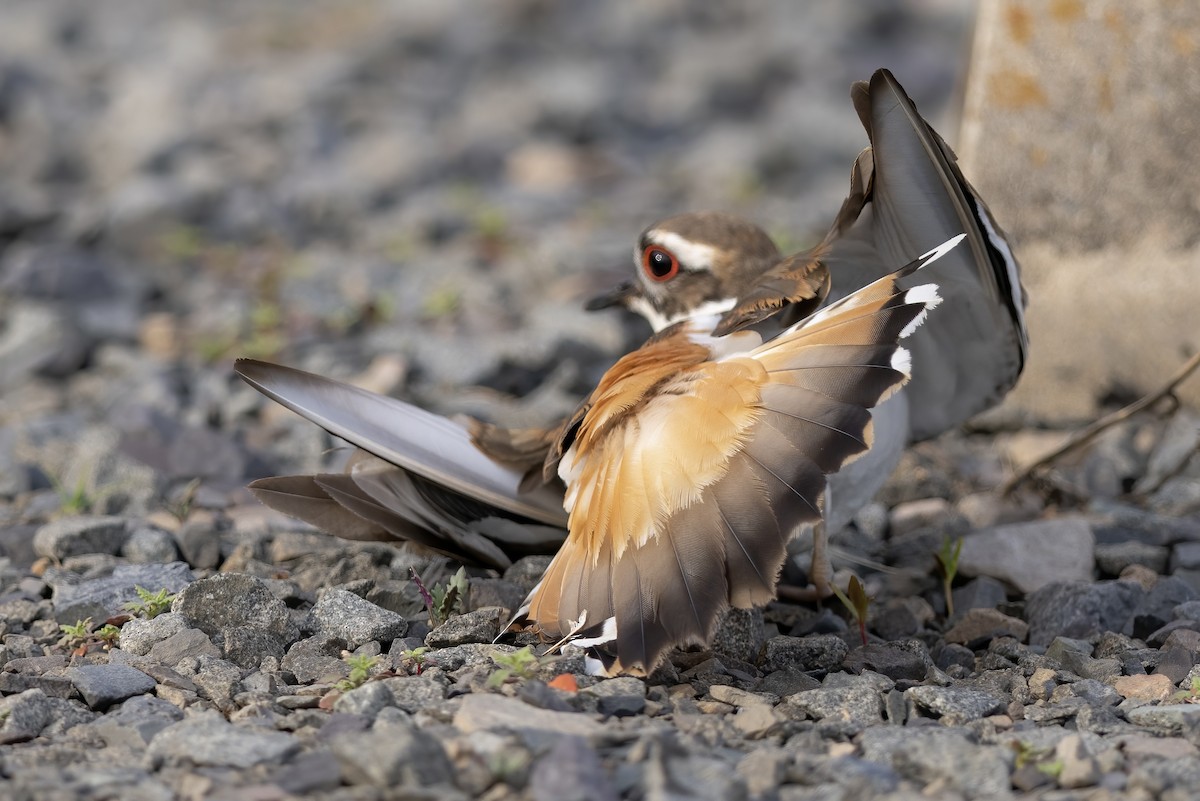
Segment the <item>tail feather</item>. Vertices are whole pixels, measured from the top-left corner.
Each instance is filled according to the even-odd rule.
[[[915,440],[935,435],[992,406],[1014,385],[1022,369],[1028,344],[1024,318],[1025,295],[1020,283],[1019,268],[998,224],[958,167],[954,153],[921,116],[901,86],[887,70],[879,70],[868,83],[857,83],[852,91],[853,102],[872,144],[857,160],[852,175],[852,193],[828,241],[825,256],[833,281],[832,297],[843,296],[954,233],[966,232],[966,242],[929,272],[928,280],[937,282],[950,308],[913,338],[911,345],[917,378],[906,390],[910,397],[910,434]]]

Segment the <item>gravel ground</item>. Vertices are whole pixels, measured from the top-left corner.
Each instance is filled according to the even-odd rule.
[[[505,423],[544,422],[568,410],[613,358],[647,334],[639,322],[578,312],[580,301],[624,272],[633,238],[650,220],[687,209],[724,208],[758,219],[787,247],[811,242],[837,207],[863,136],[847,98],[849,83],[888,65],[949,139],[972,11],[964,2],[817,4],[544,3],[239,2],[8,0],[0,30],[0,678],[0,797],[19,799],[645,799],[1192,798],[1200,777],[1200,419],[1183,409],[1128,420],[1013,495],[997,488],[1064,433],[994,422],[914,447],[879,499],[834,540],[840,586],[854,570],[872,597],[864,633],[837,601],[822,609],[783,603],[727,619],[711,652],[682,652],[648,680],[587,678],[577,657],[533,659],[515,643],[489,644],[546,560],[524,559],[502,575],[472,574],[447,620],[430,619],[409,569],[441,588],[454,568],[380,546],[335,541],[257,506],[242,486],[257,476],[316,469],[344,458],[328,437],[233,379],[233,356],[266,357],[392,393],[446,413],[467,412]],[[962,538],[949,609],[934,554]]]

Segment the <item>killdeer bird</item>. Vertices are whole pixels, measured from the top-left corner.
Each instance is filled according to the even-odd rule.
[[[238,370],[253,386],[358,447],[344,473],[264,479],[250,487],[264,503],[349,539],[411,541],[477,564],[503,569],[517,556],[563,548],[527,606],[526,617],[550,637],[573,632],[592,646],[611,640],[606,670],[651,670],[670,645],[706,638],[720,607],[770,600],[785,538],[797,524],[817,522],[824,475],[834,471],[829,517],[839,523],[881,486],[908,440],[937,433],[997,401],[1015,381],[1024,360],[1023,298],[1015,263],[988,211],[958,171],[952,154],[885,70],[852,92],[872,144],[853,165],[851,191],[826,239],[813,251],[783,259],[767,236],[751,224],[720,213],[682,215],[649,227],[634,252],[639,277],[591,306],[623,305],[644,315],[658,331],[646,346],[619,361],[577,416],[559,429],[511,431],[479,424],[463,426],[406,404],[299,371],[253,361],[239,361]],[[889,361],[820,368],[846,396],[838,438],[819,447],[790,420],[826,413],[820,393],[808,393],[810,407],[770,413],[775,427],[721,405],[790,391],[778,376],[759,384],[760,367],[833,344],[819,339],[830,319],[866,303],[879,303],[878,319],[888,321],[865,346]],[[657,607],[654,599],[707,586],[716,561],[732,558],[712,531],[714,503],[774,535],[733,536],[756,546],[727,564],[726,585],[689,606]],[[766,446],[767,441],[811,472],[796,478],[804,490],[765,502],[731,497],[738,486],[761,489],[769,478],[745,462]],[[658,526],[668,520],[675,530],[706,531],[677,540],[700,560],[656,588],[641,583],[644,570],[669,569]],[[940,284],[949,303],[910,340],[916,379],[896,393],[908,374],[897,342],[935,297],[919,280]],[[610,484],[635,469],[625,450],[638,455],[650,500],[616,503]],[[887,269],[963,230],[961,247],[936,249],[937,263],[915,279],[912,266],[882,278]],[[783,310],[802,321],[763,345],[748,328]],[[605,555],[639,568],[597,573]],[[709,418],[695,408],[697,395],[725,413]],[[668,468],[694,446],[699,466]],[[830,289],[846,299],[813,316]],[[665,445],[667,433],[697,437],[694,445]],[[592,564],[586,585],[575,583],[589,559]],[[654,634],[633,644],[634,629]],[[619,530],[610,543],[597,532]],[[777,467],[783,476],[802,467]]]
[[[800,525],[820,522],[826,476],[869,449],[873,439],[871,409],[910,378],[911,357],[900,344],[941,300],[933,283],[902,289],[897,282],[952,250],[966,235],[960,235],[899,270],[818,311],[766,341],[739,320],[759,318],[761,303],[737,304],[721,313],[704,300],[612,367],[577,412],[550,436],[538,482],[544,487],[557,479],[565,487],[566,539],[516,617],[550,640],[572,638],[589,649],[596,673],[646,675],[675,647],[708,641],[724,608],[763,605],[774,597],[789,538]],[[420,520],[420,484],[397,481],[415,449],[446,447],[444,442],[405,436],[400,448],[386,431],[395,418],[371,416],[380,431],[356,421],[354,431],[339,423],[338,416],[360,417],[388,400],[340,386],[334,394],[318,377],[253,362],[238,362],[246,379],[374,456],[358,456],[341,482],[312,478],[328,499],[361,518],[350,536],[373,536],[378,527],[413,537],[412,524],[438,524],[436,519]],[[821,302],[830,284],[824,263],[791,264],[790,300]],[[651,281],[708,281],[711,270],[685,271],[656,257],[662,246],[649,243],[644,264]],[[441,481],[488,503],[507,503],[503,485],[486,498],[486,474],[471,488],[447,470]],[[532,520],[541,511],[532,501],[526,510]],[[660,314],[668,304],[651,303]]]

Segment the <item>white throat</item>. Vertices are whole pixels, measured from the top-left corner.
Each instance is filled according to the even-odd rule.
[[[722,315],[732,309],[736,303],[737,298],[729,298],[705,302],[694,308],[669,317],[652,306],[646,297],[636,297],[629,302],[629,308],[644,317],[651,325],[653,330],[657,333],[679,322],[689,321],[699,330],[710,331],[714,328]]]

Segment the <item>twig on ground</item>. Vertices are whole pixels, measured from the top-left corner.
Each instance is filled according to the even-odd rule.
[[[1167,383],[1157,390],[1148,394],[1119,410],[1097,420],[1072,435],[1060,446],[1032,463],[1008,480],[1001,488],[1001,493],[1007,495],[1026,481],[1033,478],[1045,468],[1060,458],[1089,442],[1104,431],[1151,407],[1166,397],[1174,398],[1174,389],[1200,367],[1200,351],[1191,356]]]

